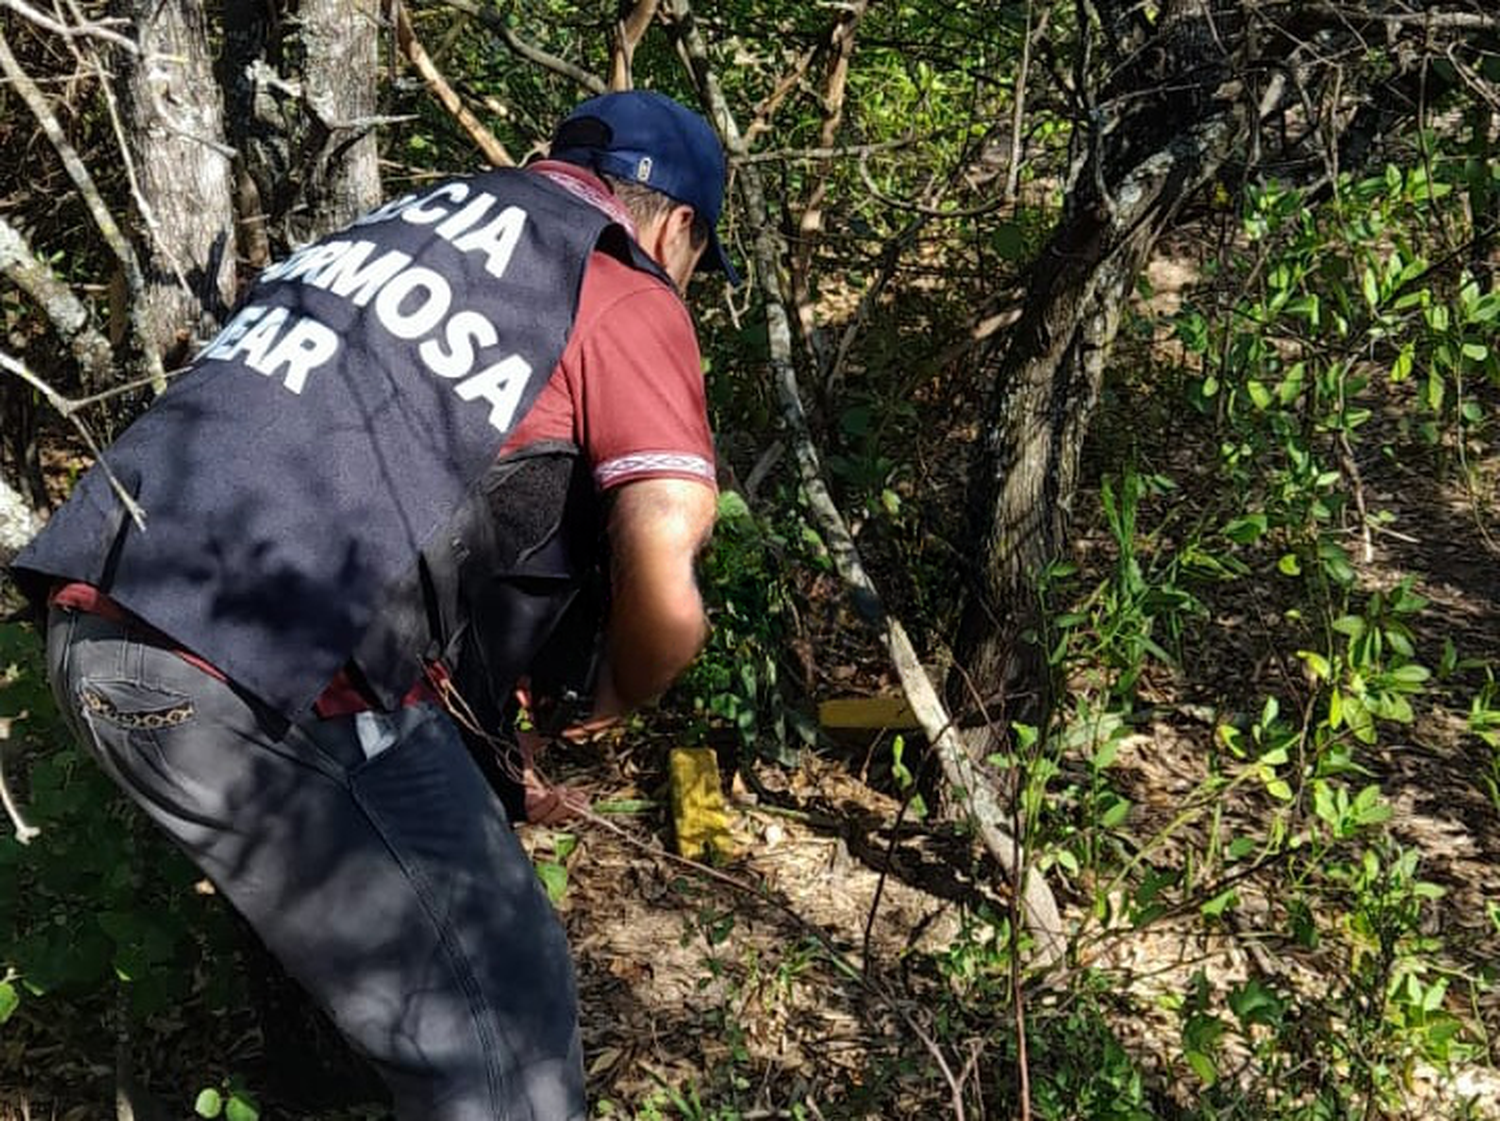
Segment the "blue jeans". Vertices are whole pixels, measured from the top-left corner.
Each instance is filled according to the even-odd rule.
[[[586,1116],[576,991],[564,933],[503,811],[445,714],[429,705],[296,724],[123,625],[93,615],[54,609],[49,622],[48,655],[51,684],[66,719],[114,780],[197,863],[354,1045],[370,1058],[390,1088],[401,1121],[571,1121]]]

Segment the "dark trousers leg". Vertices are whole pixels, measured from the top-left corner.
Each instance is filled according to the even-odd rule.
[[[172,654],[95,615],[54,611],[49,632],[49,670],[60,707],[110,775],[191,856],[389,1083],[402,1121],[568,1121],[585,1116],[574,982],[564,934],[501,809],[446,716],[429,706],[298,724],[285,721]]]

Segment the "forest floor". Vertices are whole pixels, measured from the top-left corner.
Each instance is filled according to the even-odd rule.
[[[1027,1023],[1030,1065],[1057,1074],[1073,1063],[1094,1077],[1118,1067],[1121,1094],[1139,1103],[1134,1113],[1081,1099],[1055,1104],[1048,1117],[1203,1117],[1203,1081],[1184,1059],[1184,1001],[1257,982],[1284,995],[1312,1049],[1340,1030],[1319,1003],[1349,961],[1283,938],[1273,920],[1284,884],[1272,867],[1238,880],[1233,911],[1207,917],[1193,895],[1141,927],[1097,910],[1096,884],[1049,874],[1076,941],[1057,971],[1026,975],[1019,1017],[1003,970],[1008,897],[962,829],[904,811],[892,778],[892,735],[829,739],[788,767],[721,750],[738,853],[711,870],[674,857],[664,777],[672,733],[647,727],[599,748],[569,749],[550,762],[552,776],[631,809],[560,831],[526,827],[522,835],[537,861],[566,867],[559,905],[577,961],[589,1091],[597,1117],[718,1120],[976,1117],[974,1086],[990,1104],[1016,1101],[1017,1036],[995,1044],[994,1020]],[[1392,835],[1420,855],[1420,876],[1444,889],[1421,916],[1421,934],[1441,939],[1440,965],[1453,979],[1444,1003],[1464,1021],[1472,1051],[1446,1071],[1419,1061],[1393,1073],[1402,1099],[1366,1117],[1500,1119],[1500,936],[1486,910],[1500,898],[1500,799],[1481,779],[1500,770],[1495,754],[1463,722],[1477,679],[1460,675],[1422,699],[1415,723],[1362,761],[1393,808]],[[1286,663],[1282,610],[1271,583],[1247,594],[1241,583],[1219,600],[1202,591],[1211,622],[1188,636],[1180,666],[1158,667],[1142,681],[1140,717],[1119,742],[1109,781],[1130,803],[1129,836],[1156,839],[1151,866],[1177,867],[1210,844],[1209,830],[1254,834],[1275,806],[1258,787],[1239,786],[1211,818],[1181,813],[1206,782],[1218,723],[1265,693],[1300,694],[1298,665]],[[1500,665],[1500,528],[1488,525],[1500,483],[1500,457],[1492,453],[1459,484],[1389,456],[1371,456],[1363,477],[1372,502],[1397,515],[1358,565],[1361,587],[1389,588],[1408,576],[1429,605],[1413,624],[1417,645],[1434,662],[1446,637],[1472,660]],[[343,1103],[309,1104],[318,1094],[269,1059],[289,1046],[318,1058],[334,1046],[271,1038],[248,1012],[200,1022],[186,1008],[136,1034],[138,1072],[169,1119],[189,1118],[194,1094],[225,1070],[243,1072],[267,1119],[306,1121],[383,1117],[345,1065]],[[0,1034],[0,1121],[91,1121],[116,1116],[114,1039],[101,1028],[92,1055],[62,1043],[45,1018],[17,1019]],[[889,682],[872,644],[845,613],[831,607],[810,635],[811,699],[881,691]],[[1196,442],[1166,419],[1154,468],[1187,483],[1205,468]],[[1254,1101],[1255,1066],[1231,1047],[1220,1076]],[[1108,566],[1103,530],[1084,527],[1076,542],[1080,563]]]

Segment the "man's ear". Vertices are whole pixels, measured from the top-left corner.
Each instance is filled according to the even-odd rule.
[[[669,213],[668,219],[672,233],[676,235],[690,234],[691,229],[695,219],[695,212],[693,208],[686,205],[680,204],[674,206]]]

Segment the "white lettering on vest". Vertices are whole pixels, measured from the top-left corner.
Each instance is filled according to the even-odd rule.
[[[311,371],[329,360],[338,350],[340,345],[338,337],[332,329],[314,319],[301,317],[295,319],[269,352],[260,360],[250,359],[246,363],[265,376],[274,377],[282,364],[287,367],[284,386],[293,393],[300,394]]]
[[[468,230],[484,217],[496,201],[495,196],[484,191],[435,229],[435,233],[446,240],[451,241]]]
[[[486,269],[492,277],[501,278],[519,241],[528,214],[518,206],[509,206],[485,226],[452,240],[453,247],[462,252],[480,251],[486,255]]]
[[[446,207],[429,207],[423,204],[440,196],[450,198],[455,202],[460,202],[467,197],[470,188],[467,183],[460,181],[443,185],[422,198],[416,204],[406,207],[399,216],[408,223],[419,225],[431,224],[449,216],[451,210]]]
[[[275,263],[260,272],[257,278],[257,283],[263,283],[280,279],[318,248],[317,246],[306,246],[294,252],[282,261]]]
[[[455,385],[455,392],[464,401],[483,399],[490,402],[491,408],[488,420],[492,427],[503,433],[508,431],[531,372],[531,366],[519,355],[514,354]]]
[[[347,244],[347,249],[337,258],[328,262],[306,278],[308,283],[351,301],[356,307],[364,307],[379,289],[411,261],[410,255],[397,250],[386,252],[367,265],[366,260],[377,247],[374,242],[361,241]]]
[[[445,279],[433,270],[418,266],[406,269],[381,288],[374,304],[374,311],[380,322],[390,333],[402,339],[411,340],[429,332],[444,318],[451,302],[451,289]],[[411,311],[402,311],[408,296],[418,296],[419,304]]]
[[[285,307],[275,307],[257,321],[252,328],[230,347],[225,357],[231,359],[244,355],[246,364],[258,369],[283,326],[289,314]]]
[[[203,354],[204,359],[227,360],[231,355],[234,345],[268,309],[264,306],[252,305],[241,310],[223,329]]]
[[[357,227],[381,222],[398,215],[408,207],[420,201],[422,197],[415,194],[408,194],[386,203],[352,222],[350,226]]]
[[[478,312],[468,310],[459,312],[449,319],[444,328],[447,344],[446,350],[438,339],[430,339],[420,345],[418,353],[428,368],[439,376],[450,379],[462,377],[472,369],[477,350],[492,346],[499,341],[497,332],[491,321]]]

